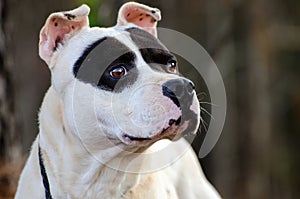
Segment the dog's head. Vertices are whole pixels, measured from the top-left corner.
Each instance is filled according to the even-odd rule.
[[[160,139],[167,138],[173,140],[179,139],[184,132],[194,133],[199,126],[199,104],[191,81],[179,75],[176,58],[157,38],[156,24],[162,18],[158,9],[131,2],[123,5],[119,11],[117,26],[109,28],[89,27],[89,7],[84,5],[72,11],[55,13],[50,15],[40,33],[39,53],[41,58],[48,64],[52,75],[52,84],[62,100],[67,122],[73,132],[80,136],[83,142],[94,146],[103,142],[103,135],[114,143],[124,146],[147,146]]]

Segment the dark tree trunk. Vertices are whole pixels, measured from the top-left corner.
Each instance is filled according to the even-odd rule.
[[[18,176],[18,172],[15,172],[18,170],[20,163],[21,148],[20,135],[17,130],[15,116],[15,112],[14,89],[12,77],[12,70],[11,65],[8,64],[7,53],[8,53],[7,48],[6,36],[7,34],[5,29],[6,25],[7,13],[7,2],[4,0],[0,0],[0,198],[11,198],[14,194],[17,182]]]
[[[0,2],[0,161],[2,162],[5,160],[13,160],[19,158],[20,152],[20,134],[17,134],[16,127],[14,104],[15,104],[14,99],[14,87],[12,83],[11,67],[9,66],[7,58],[7,47],[5,29],[6,21],[6,1],[2,0]]]
[[[33,0],[22,1],[16,0],[0,0],[0,198],[13,198],[22,166],[24,163],[32,142],[38,131],[37,114],[43,96],[50,83],[50,76],[47,68],[43,62],[38,58],[38,42],[39,32],[48,15],[53,12],[60,10],[66,10],[74,8],[74,2],[71,0],[62,1],[54,0],[43,0],[45,1]]]

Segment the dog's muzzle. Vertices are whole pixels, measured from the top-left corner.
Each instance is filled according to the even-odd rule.
[[[196,111],[191,109],[193,104],[195,100],[195,87],[192,81],[185,78],[180,77],[180,78],[169,80],[165,82],[161,85],[162,90],[162,94],[168,99],[169,103],[174,103],[174,105],[165,109],[170,112],[166,113],[168,118],[166,118],[168,122],[168,126],[164,126],[161,131],[156,133],[149,136],[135,136],[134,134],[130,134],[124,133],[122,139],[126,143],[141,143],[143,142],[152,143],[160,139],[166,138],[172,140],[177,140],[182,136],[189,133],[194,132],[198,124],[197,119],[198,117]],[[178,109],[180,115],[175,111],[173,116],[168,108],[169,109],[173,107],[172,109]],[[175,108],[175,104],[179,108]]]
[[[162,87],[163,95],[171,99],[177,106],[183,110],[188,109],[191,105],[193,101],[193,99],[195,87],[192,81],[189,80],[184,78],[180,78],[178,79],[173,79],[166,82],[162,85]]]

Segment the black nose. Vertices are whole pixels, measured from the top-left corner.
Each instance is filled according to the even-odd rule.
[[[193,82],[187,79],[183,78],[179,78],[177,79],[173,79],[166,82],[162,85],[162,91],[164,96],[168,97],[179,107],[190,107],[190,106],[192,103],[195,86],[194,86]]]

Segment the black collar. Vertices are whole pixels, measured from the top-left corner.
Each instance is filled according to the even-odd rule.
[[[40,169],[41,174],[42,178],[45,191],[45,195],[46,199],[52,199],[51,193],[50,190],[50,186],[47,175],[43,160],[42,156],[41,151],[40,145],[38,145],[38,154]]]

